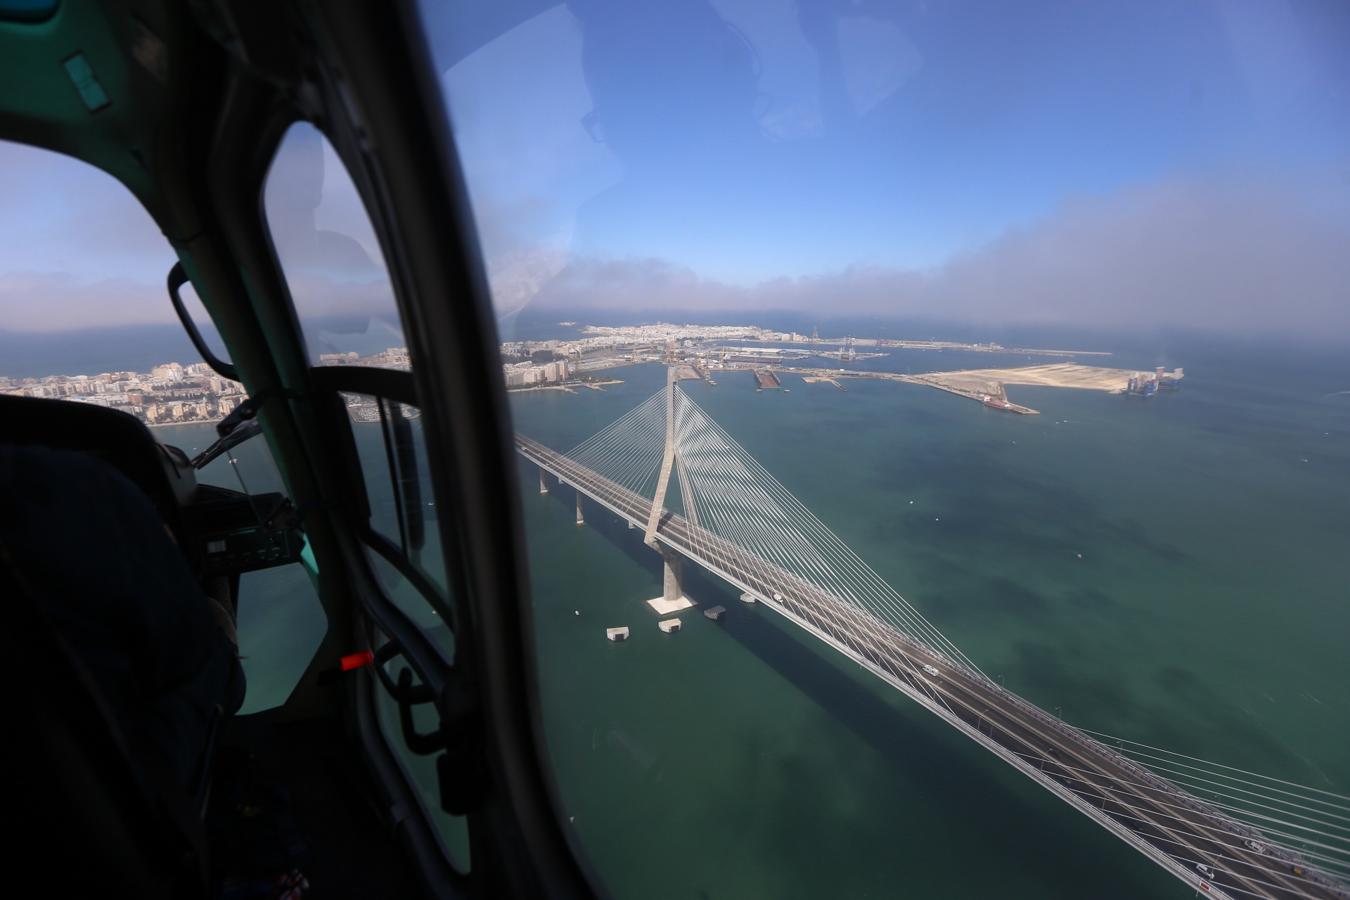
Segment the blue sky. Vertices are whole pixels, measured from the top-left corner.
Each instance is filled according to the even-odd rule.
[[[546,10],[451,66],[446,82],[474,197],[494,230],[508,217],[518,240],[564,234],[570,253],[608,257],[660,257],[734,284],[863,264],[933,267],[1079,198],[1103,195],[1169,178],[1207,178],[1241,173],[1297,181],[1349,165],[1350,17],[1345,4],[1215,3],[832,3],[728,1],[716,3],[584,2]],[[602,143],[593,142],[579,123],[589,113]]]
[[[1349,319],[1340,298],[1350,271],[1336,248],[1350,241],[1350,4],[1335,2],[952,3],[784,0],[649,3],[581,1],[511,13],[465,5],[433,18],[431,31],[500,309],[532,304],[675,309],[831,306],[851,311],[1112,325],[1126,305],[1182,326],[1295,331]]]
[[[565,4],[515,0],[495,4],[427,2],[428,35],[439,65],[498,309],[505,316],[528,305],[673,310],[808,308],[959,319],[1114,325],[1125,305],[1179,326],[1302,332],[1350,322],[1342,297],[1350,280],[1350,232],[1350,4],[1337,0],[1194,0],[1190,2],[962,2],[857,0],[574,0]],[[120,315],[165,316],[158,285],[172,258],[152,225],[95,172],[73,175],[28,151],[0,147],[0,185],[8,199],[0,223],[0,327],[53,328]],[[357,206],[330,153],[317,223],[369,246]],[[64,293],[75,299],[63,306],[33,299]],[[88,310],[85,316],[56,315],[47,308]]]

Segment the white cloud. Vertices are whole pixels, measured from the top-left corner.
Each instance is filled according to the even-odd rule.
[[[1037,224],[1008,233],[977,250],[929,271],[866,264],[808,277],[772,279],[745,288],[706,278],[671,261],[575,259],[539,292],[536,303],[566,309],[727,311],[772,309],[907,316],[948,320],[1122,328],[1182,327],[1214,332],[1333,338],[1350,334],[1350,221],[1329,213],[1288,184],[1226,181],[1170,181],[1067,204]]]
[[[4,273],[0,280],[0,329],[17,332],[40,331],[60,331],[95,327],[170,323],[177,321],[162,283],[149,284],[126,278],[82,280],[65,273],[21,271]]]

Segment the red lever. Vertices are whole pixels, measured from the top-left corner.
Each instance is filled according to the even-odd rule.
[[[345,672],[350,671],[373,664],[374,660],[374,652],[370,650],[365,650],[343,656],[340,661],[340,665],[341,671]]]

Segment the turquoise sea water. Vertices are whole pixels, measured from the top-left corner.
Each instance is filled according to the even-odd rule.
[[[991,676],[1074,724],[1330,790],[1350,790],[1350,575],[1350,394],[1350,373],[1336,364],[1255,367],[1249,358],[1202,351],[1188,359],[1184,390],[1147,400],[1082,391],[1010,387],[1010,395],[1043,415],[1017,417],[932,390],[898,384],[847,382],[847,393],[785,377],[785,392],[755,392],[749,373],[723,373],[717,387],[686,382],[685,389],[769,470]],[[686,588],[701,604],[728,606],[725,625],[686,612],[682,633],[664,636],[642,601],[660,593],[658,557],[601,507],[586,504],[587,526],[575,526],[570,488],[539,496],[535,471],[521,463],[547,730],[566,809],[597,872],[618,897],[1184,896],[1185,887],[933,717],[762,607],[745,608],[728,587],[696,574]],[[664,371],[651,365],[618,371],[625,383],[602,393],[530,393],[511,398],[517,428],[560,450],[571,447],[659,389]],[[871,363],[898,371],[1039,363],[984,355],[904,353]],[[634,631],[628,643],[609,644],[603,628],[624,623]],[[1151,366],[1155,360],[1125,358],[1106,364]]]
[[[786,391],[756,393],[749,374],[723,374],[717,387],[686,382],[685,389],[768,469],[989,674],[1074,724],[1341,793],[1350,793],[1350,573],[1350,367],[1334,356],[1254,356],[1233,348],[1192,347],[1176,355],[1123,355],[1103,362],[1120,366],[1186,365],[1184,390],[1146,400],[1079,391],[1010,387],[1011,397],[1043,412],[1020,418],[914,385],[846,382],[847,393],[785,377]],[[587,525],[576,527],[570,488],[539,496],[535,470],[520,464],[548,748],[565,811],[592,869],[614,895],[625,897],[1185,897],[1186,889],[1111,836],[906,699],[762,607],[747,607],[723,584],[686,566],[686,589],[700,604],[729,608],[721,625],[686,612],[682,633],[664,636],[643,601],[660,592],[658,557],[602,507],[586,503]],[[282,701],[322,633],[321,617],[303,572],[297,567],[246,577],[240,621],[253,710]],[[660,367],[619,369],[623,382],[602,392],[516,394],[511,403],[517,428],[558,449],[568,449],[654,393],[665,379]],[[868,363],[900,371],[1045,362],[985,355],[911,352]],[[276,485],[259,441],[240,449],[250,489]],[[208,428],[156,429],[158,438],[190,448],[209,440]],[[634,631],[627,644],[606,642],[603,628],[623,623]],[[219,464],[207,477],[234,487],[233,474]]]
[[[297,564],[242,574],[240,582],[237,628],[247,688],[241,715],[283,704],[299,680],[325,633],[325,622],[316,591],[305,568]],[[231,451],[238,461],[237,474],[225,457],[219,457],[197,474],[199,482],[255,493],[285,490],[263,439],[257,438]],[[192,456],[209,446],[216,437],[214,426],[201,424],[154,427],[152,431],[157,441],[179,447]]]

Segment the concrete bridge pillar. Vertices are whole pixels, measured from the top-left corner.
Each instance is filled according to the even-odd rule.
[[[667,615],[694,606],[693,602],[683,593],[681,574],[682,560],[678,553],[663,544],[658,544],[656,548],[663,558],[663,590],[662,595],[647,601],[649,606],[660,615]]]
[[[581,496],[580,490],[576,490],[576,524],[579,526],[584,525],[584,519]]]
[[[663,599],[671,602],[680,600],[683,596],[680,574],[681,560],[677,553],[662,545],[660,550],[663,560]]]
[[[541,467],[539,470],[539,493],[546,496],[549,492],[545,478],[545,470]]]

